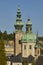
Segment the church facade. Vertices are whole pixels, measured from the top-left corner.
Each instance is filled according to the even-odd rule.
[[[24,23],[22,21],[20,8],[18,8],[17,12],[16,21],[14,25],[15,29],[14,34],[14,54],[8,57],[7,58],[7,65],[23,65],[27,64],[28,65],[32,65],[33,61],[35,61],[40,55],[40,47],[41,49],[40,44],[38,40],[38,34],[34,34],[32,31],[32,23],[29,17],[26,23],[26,31],[24,33],[23,29]]]

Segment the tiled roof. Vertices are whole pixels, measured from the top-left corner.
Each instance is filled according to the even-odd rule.
[[[26,58],[22,57],[21,52],[20,54],[16,56],[12,55],[11,57],[7,57],[8,59],[6,60],[14,62],[18,63],[16,62],[22,62],[20,63],[24,62],[27,62],[32,63],[34,59],[34,57],[30,55],[28,58]]]
[[[43,56],[39,56],[37,60],[36,61],[35,65],[43,65]]]

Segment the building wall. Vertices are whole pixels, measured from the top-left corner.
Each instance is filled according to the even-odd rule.
[[[11,65],[22,65],[22,63],[14,63]]]
[[[14,50],[13,47],[9,47],[8,49],[6,46],[5,50],[6,56],[10,56],[14,54]]]
[[[17,54],[21,53],[21,44],[19,44],[19,39],[20,41],[23,34],[23,32],[19,32],[21,33],[15,33],[15,55],[19,55]]]
[[[7,65],[11,65],[11,62],[9,61],[7,61]]]
[[[23,65],[23,63],[21,62],[12,62],[12,65]],[[11,65],[11,62],[9,61],[7,61],[7,65]],[[32,63],[28,63],[28,65],[32,65]]]
[[[5,41],[5,50],[6,56],[10,56],[10,55],[14,54],[14,41],[7,41],[7,44]]]
[[[35,50],[34,46],[35,48],[35,43],[22,43],[22,56],[25,57],[29,57],[27,56],[32,55],[34,58],[35,54]],[[31,49],[29,48],[30,46],[31,44]],[[24,48],[26,45],[26,49]]]
[[[37,53],[36,51],[37,56],[40,56],[40,48],[37,48]]]
[[[32,65],[32,63],[28,63],[28,65]]]
[[[35,58],[36,60],[40,55],[40,48],[37,48],[35,54],[36,55]]]

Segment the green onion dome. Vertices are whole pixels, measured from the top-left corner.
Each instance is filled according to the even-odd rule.
[[[35,34],[31,33],[26,33],[22,36],[21,41],[22,42],[32,42],[32,43],[36,42],[36,38],[37,38]]]
[[[24,25],[23,22],[17,21],[19,22],[17,22],[13,25],[16,26],[16,25],[19,26],[23,26]]]
[[[28,20],[26,24],[27,25],[32,25],[32,23],[28,17]]]
[[[15,24],[13,25],[16,26],[23,26],[24,25],[22,21],[21,15],[20,6],[17,11],[16,20]]]

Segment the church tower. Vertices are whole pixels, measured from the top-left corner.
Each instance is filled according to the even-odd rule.
[[[28,20],[26,24],[26,31],[27,33],[31,33],[32,31],[32,21],[31,23],[30,18],[28,18]]]
[[[20,45],[21,41],[21,38],[23,34],[23,29],[22,31],[23,27],[23,22],[22,21],[21,14],[20,7],[18,7],[16,18],[16,21],[14,25],[15,29],[15,46],[14,44],[15,48],[14,50],[15,52],[14,51],[15,55],[19,55],[17,54],[21,53],[21,43]]]
[[[27,58],[31,56],[31,57],[35,57],[35,48],[34,48],[36,44],[36,33],[35,35],[32,31],[32,21],[31,23],[30,18],[28,18],[28,21],[26,23],[26,34],[25,32],[21,39],[22,45],[22,57],[23,57]]]

